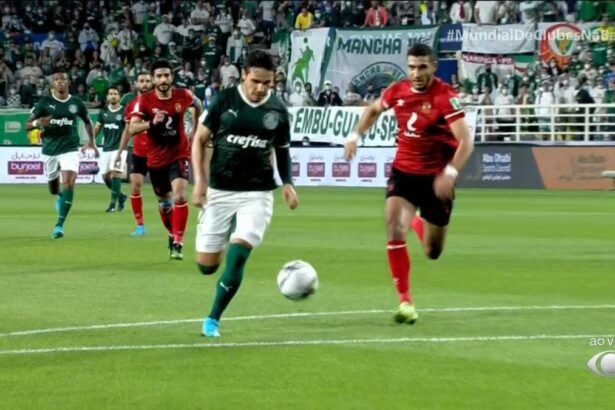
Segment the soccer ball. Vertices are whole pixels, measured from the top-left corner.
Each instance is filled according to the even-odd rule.
[[[301,260],[294,260],[285,264],[280,271],[277,277],[277,282],[280,292],[288,299],[297,301],[305,299],[315,292],[319,284],[317,273],[313,266],[306,262]]]

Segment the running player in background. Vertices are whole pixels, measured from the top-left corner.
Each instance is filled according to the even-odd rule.
[[[135,236],[142,236],[146,234],[143,214],[142,187],[145,177],[148,173],[147,162],[147,131],[134,135],[130,175],[131,189],[131,208],[137,225],[132,235]],[[144,94],[152,89],[151,73],[138,73],[136,81],[137,97],[129,100],[124,111],[126,124],[130,122],[132,112],[139,96]],[[116,164],[122,160],[122,156],[132,135],[127,131],[122,137],[115,160]]]
[[[198,127],[192,146],[192,159],[195,181],[191,203],[201,209],[196,236],[197,265],[202,274],[211,275],[218,269],[229,234],[231,239],[227,249],[225,269],[217,283],[215,299],[210,313],[204,320],[201,333],[208,337],[219,337],[219,322],[222,314],[236,293],[242,281],[244,267],[253,248],[260,244],[271,219],[273,211],[273,191],[276,187],[271,155],[275,151],[278,172],[283,183],[282,192],[284,200],[291,210],[297,207],[298,199],[292,184],[291,162],[289,153],[290,137],[289,115],[284,103],[269,90],[274,80],[275,65],[270,55],[263,50],[255,50],[248,55],[242,73],[243,82],[237,86],[220,91],[209,106],[206,118]],[[232,228],[233,218],[236,225]]]
[[[98,120],[94,128],[94,136],[96,137],[101,130],[103,131],[103,140],[101,164],[100,171],[103,177],[104,182],[111,191],[111,200],[106,212],[114,212],[123,210],[127,196],[121,192],[121,178],[125,175],[126,169],[126,151],[122,152],[120,156],[120,161],[116,162],[120,141],[127,130],[125,126],[124,113],[124,107],[119,104],[120,98],[120,93],[118,87],[110,86],[107,91],[107,99],[108,105],[99,112]]]
[[[189,175],[190,141],[185,132],[184,118],[186,111],[192,106],[197,111],[191,115],[196,122],[202,108],[199,100],[187,89],[173,87],[172,65],[167,60],[157,60],[151,67],[154,90],[139,96],[132,113],[129,132],[135,134],[147,131],[148,146],[147,157],[147,165],[154,190],[159,200],[159,208],[162,221],[168,232],[168,242],[171,259],[183,260],[183,237],[188,217],[186,191]],[[193,131],[197,128],[193,125]]]
[[[398,124],[398,145],[386,191],[387,252],[390,269],[399,296],[400,306],[394,318],[397,322],[413,324],[419,317],[414,306],[409,284],[410,260],[406,245],[406,237],[410,224],[414,229],[429,259],[437,259],[442,251],[451,214],[457,177],[473,151],[473,141],[460,102],[451,86],[434,76],[436,69],[436,59],[431,48],[423,44],[416,44],[408,52],[408,79],[399,81],[388,87],[381,97],[365,109],[354,132],[348,137],[345,146],[345,157],[348,161],[355,156],[358,142],[374,123],[382,112],[393,108]],[[415,214],[420,209],[420,216]]]
[[[26,124],[27,131],[37,128],[42,130],[42,153],[45,159],[45,174],[48,180],[49,190],[52,195],[58,195],[56,206],[58,217],[52,235],[53,239],[63,238],[64,234],[63,227],[73,202],[74,188],[79,169],[79,151],[80,139],[78,130],[79,124],[76,118],[81,118],[84,122],[88,140],[82,150],[90,149],[94,150],[97,158],[99,154],[94,141],[93,126],[86,107],[82,100],[68,93],[69,80],[65,71],[56,71],[52,77],[52,90],[50,96],[44,96],[33,108]],[[63,187],[60,192],[60,176]]]

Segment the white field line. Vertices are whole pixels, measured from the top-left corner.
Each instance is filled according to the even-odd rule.
[[[389,338],[318,340],[275,341],[265,342],[238,342],[216,343],[171,344],[145,345],[72,346],[51,348],[4,350],[0,350],[0,356],[7,356],[64,353],[87,352],[129,351],[148,350],[160,350],[228,348],[280,347],[312,346],[325,345],[353,345],[376,344],[419,343],[447,343],[470,342],[492,342],[525,341],[566,340],[612,337],[612,335],[549,335],[543,334],[541,335],[513,335],[491,336],[449,337],[421,337]]]
[[[198,318],[196,319],[185,319],[169,320],[105,324],[69,327],[62,327],[16,331],[4,333],[0,333],[0,337],[9,337],[24,336],[51,333],[71,332],[93,330],[155,326],[164,325],[173,325],[186,323],[199,322],[204,318]],[[574,305],[498,306],[434,308],[419,308],[420,313],[473,312],[523,311],[566,310],[599,309],[615,309],[615,305],[607,304],[600,305]],[[224,318],[223,321],[252,320],[275,319],[327,316],[358,315],[390,313],[390,310],[376,309],[370,310],[335,311],[325,312],[310,312],[241,316]]]

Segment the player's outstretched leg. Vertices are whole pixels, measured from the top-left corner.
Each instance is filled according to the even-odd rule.
[[[172,180],[171,183],[173,194],[173,203],[174,201],[172,220],[172,228],[173,242],[171,252],[171,259],[179,260],[183,260],[183,238],[188,218],[189,210],[186,195],[186,191],[188,183],[187,166],[184,161],[180,161],[181,163],[174,164],[170,172]]]
[[[233,298],[242,282],[244,267],[247,261],[251,251],[251,246],[245,242],[241,241],[241,243],[231,243],[228,247],[227,252],[225,269],[217,284],[215,299],[210,313],[203,323],[203,335],[210,337],[214,337],[219,336],[219,321],[223,313]]]
[[[114,200],[113,195],[113,184],[112,173],[108,172],[103,175],[103,180],[108,189],[111,191],[111,200],[105,212],[110,213],[112,213],[116,211],[117,196]]]

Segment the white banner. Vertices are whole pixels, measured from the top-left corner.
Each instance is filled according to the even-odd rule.
[[[536,37],[534,24],[485,25],[481,26],[472,23],[470,24],[463,24],[463,32],[462,51],[486,54],[499,54],[506,55],[511,54],[530,53],[535,51],[536,47]]]
[[[289,72],[287,74],[288,87],[291,91],[298,81],[303,85],[309,81],[312,85],[314,90],[318,89],[321,79],[321,71],[324,57],[328,44],[329,32],[330,28],[319,28],[302,31],[298,30],[293,31],[291,35],[291,52],[290,63],[288,67]]]
[[[425,28],[403,29],[348,30],[344,29],[336,29],[336,35],[330,57],[326,67],[325,79],[331,81],[333,86],[339,87],[340,93],[344,94],[351,83],[355,86],[359,94],[364,94],[371,83],[377,91],[393,82],[407,77],[407,52],[409,47],[416,42],[422,42],[433,47],[436,40],[437,27],[427,27]]]
[[[0,146],[0,183],[48,183],[44,173],[44,164],[45,158],[41,153],[41,147],[24,147]],[[84,155],[80,154],[79,174],[77,178],[77,183],[103,183],[101,174],[94,175],[90,174],[89,170],[98,166],[98,161],[95,157],[93,152],[88,152]]]
[[[390,171],[396,148],[360,148],[355,159],[349,162],[344,160],[342,147],[336,148],[291,148],[293,179],[296,186],[332,186],[365,187],[384,187]]]
[[[365,107],[289,107],[291,123],[291,141],[299,142],[306,138],[311,142],[325,143],[342,145],[345,139],[354,129]],[[389,110],[379,116],[377,121],[365,135],[362,146],[371,147],[388,147],[395,146],[395,141],[398,131],[397,123],[393,110]],[[466,108],[466,119],[473,136],[476,120],[476,112]]]

